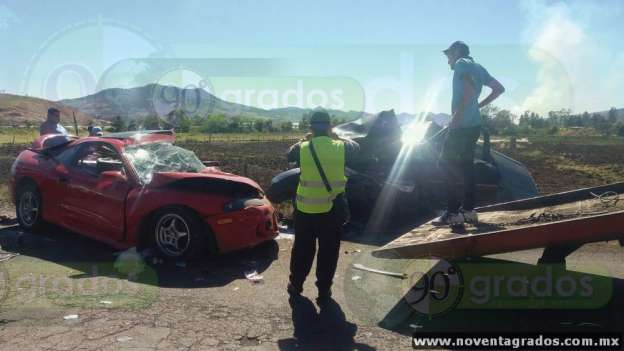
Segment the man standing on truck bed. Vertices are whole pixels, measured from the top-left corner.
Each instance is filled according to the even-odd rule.
[[[303,289],[303,284],[312,267],[318,239],[318,250],[316,271],[318,294],[317,303],[321,305],[330,301],[332,284],[338,261],[342,229],[345,219],[343,205],[346,205],[345,190],[346,182],[345,165],[350,164],[356,156],[360,146],[354,141],[332,138],[330,115],[324,111],[316,111],[311,115],[310,126],[313,135],[306,140],[292,146],[288,152],[288,161],[300,163],[301,173],[296,197],[294,218],[295,238],[291,256],[289,284],[287,290],[291,297],[298,297]]]
[[[462,226],[464,222],[475,224],[479,222],[474,208],[476,204],[476,189],[474,169],[474,157],[475,147],[481,131],[481,121],[480,109],[493,101],[505,91],[504,87],[470,56],[469,48],[463,41],[456,41],[447,49],[443,51],[448,59],[448,63],[454,72],[452,87],[452,115],[447,134],[440,157],[440,165],[446,174],[447,190],[447,210],[432,223],[436,225]],[[478,99],[484,85],[490,87],[493,91],[479,104]],[[463,204],[459,201],[462,178],[464,191]]]

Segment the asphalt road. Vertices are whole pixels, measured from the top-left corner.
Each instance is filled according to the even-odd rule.
[[[434,260],[381,260],[370,256],[370,250],[389,237],[366,238],[352,234],[343,241],[334,290],[335,302],[321,309],[316,305],[313,274],[306,283],[303,299],[290,302],[285,291],[292,238],[287,236],[253,249],[197,262],[159,263],[144,265],[124,259],[106,246],[58,229],[37,236],[21,232],[15,225],[0,228],[0,244],[4,251],[20,254],[0,263],[0,342],[3,350],[290,350],[298,349],[322,350],[411,350],[411,333],[433,331],[516,331],[523,330],[592,331],[623,330],[624,252],[616,243],[602,243],[587,245],[569,257],[567,271],[554,267],[554,289],[562,288],[567,295],[570,287],[558,284],[558,279],[571,275],[580,294],[573,291],[571,296],[545,296],[542,306],[533,297],[497,296],[497,290],[505,290],[505,280],[496,289],[495,276],[528,276],[530,280],[543,273],[534,265],[542,251],[535,250],[498,255],[484,259],[447,263]],[[448,271],[450,265],[463,273],[460,283],[451,281],[450,288],[435,282],[426,290],[438,294],[449,292],[446,298],[415,303],[417,290],[409,290],[414,285],[419,286],[438,270]],[[354,263],[393,272],[407,273],[407,279],[354,269]],[[261,282],[251,282],[245,275],[254,271],[262,276]],[[590,292],[581,289],[579,281],[584,277],[590,280]],[[480,275],[483,287],[470,282]],[[413,303],[406,305],[406,295]]]

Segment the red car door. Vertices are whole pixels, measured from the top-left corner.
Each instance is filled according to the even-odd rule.
[[[122,166],[118,169],[111,170],[111,165],[118,163],[123,165],[121,158],[114,148],[109,144],[102,142],[83,143],[68,167],[67,177],[60,180],[66,183],[67,191],[62,202],[64,210],[63,225],[77,232],[106,241],[118,241],[124,239],[125,219],[125,202],[130,186]],[[103,163],[107,167],[102,167]]]

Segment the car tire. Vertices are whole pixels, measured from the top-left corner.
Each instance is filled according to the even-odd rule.
[[[159,210],[153,215],[150,228],[148,233],[152,247],[165,257],[171,259],[196,259],[210,254],[210,245],[212,241],[212,234],[205,224],[194,211],[183,207],[167,207]]]
[[[32,232],[38,232],[44,226],[44,222],[42,218],[42,197],[36,185],[31,182],[26,182],[19,186],[16,192],[16,217],[22,229]]]

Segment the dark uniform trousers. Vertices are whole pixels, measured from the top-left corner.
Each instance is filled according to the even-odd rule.
[[[446,177],[447,193],[447,211],[453,213],[457,213],[462,205],[465,210],[473,210],[476,203],[476,190],[474,164],[474,158],[476,143],[480,135],[481,127],[476,127],[453,129],[449,130],[443,146],[440,161],[440,166]],[[463,187],[463,205],[461,199],[461,190]]]
[[[311,269],[316,251],[316,244],[318,239],[318,250],[316,272],[317,281],[316,284],[320,294],[330,291],[336,269],[338,260],[342,233],[342,224],[336,217],[332,211],[320,214],[311,214],[305,213],[295,210],[294,219],[295,234],[294,245],[291,256],[290,269],[291,273],[290,278],[290,282],[293,287],[301,292],[305,280]]]

